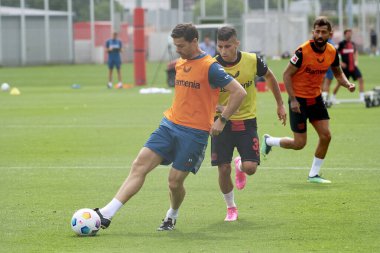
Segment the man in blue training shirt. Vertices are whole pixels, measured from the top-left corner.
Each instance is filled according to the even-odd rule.
[[[211,56],[214,57],[216,53],[216,47],[215,42],[210,39],[209,35],[205,35],[204,40],[204,41],[199,44],[200,49]]]
[[[109,77],[109,81],[107,86],[108,88],[112,88],[113,84],[112,85],[113,74],[112,76],[113,70],[113,68],[116,67],[118,78],[118,83],[117,87],[122,89],[121,70],[120,72],[121,63],[121,59],[120,55],[123,50],[123,46],[121,41],[119,40],[118,39],[118,33],[114,31],[112,39],[107,40],[106,43],[106,50],[108,54],[108,59]]]

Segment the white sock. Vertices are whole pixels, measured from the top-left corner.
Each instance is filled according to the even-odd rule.
[[[266,138],[266,141],[265,139],[267,145],[272,146],[280,146],[280,142],[281,138],[279,137],[268,137],[270,138]]]
[[[335,101],[336,97],[335,94],[332,94],[331,97],[331,101]]]
[[[364,92],[360,92],[359,95],[361,101],[364,101]]]
[[[328,97],[328,92],[324,91],[322,93],[322,97],[324,101],[327,101]]]
[[[116,213],[123,205],[120,201],[115,198],[113,198],[106,206],[100,209],[100,212],[105,218],[110,219],[116,214]]]
[[[319,173],[321,167],[324,160],[325,159],[319,159],[321,158],[314,157],[313,162],[311,169],[309,173],[309,177],[313,177],[320,174]]]
[[[234,207],[236,207],[236,205],[234,201],[234,194],[233,189],[230,193],[224,194],[223,194],[225,201],[227,205],[227,208]]]
[[[167,210],[166,218],[177,219],[178,215],[178,213],[179,209],[175,209],[169,208],[168,212]]]

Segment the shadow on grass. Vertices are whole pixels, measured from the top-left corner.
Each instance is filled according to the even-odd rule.
[[[313,191],[318,190],[322,191],[325,190],[329,190],[338,188],[342,188],[344,186],[341,184],[332,182],[331,184],[321,184],[315,183],[303,182],[301,183],[292,183],[286,184],[288,188],[292,189],[308,191]]]
[[[156,238],[158,239],[164,237],[177,240],[185,239],[188,240],[197,240],[202,241],[217,240],[221,240],[234,238],[234,233],[236,238],[238,238],[240,232],[258,231],[259,230],[268,229],[268,225],[264,226],[258,223],[257,223],[243,219],[239,219],[238,221],[234,222],[227,222],[221,221],[202,226],[194,227],[190,230],[185,228],[186,229],[177,228],[173,231],[156,231],[152,230],[145,232],[134,232],[126,230],[125,232],[105,231],[100,231],[96,236],[88,237],[82,237],[74,235],[70,236],[78,239],[89,238],[93,239],[110,238],[108,237],[117,238],[126,238],[124,237],[132,238],[136,238],[140,239],[145,237],[152,239]]]

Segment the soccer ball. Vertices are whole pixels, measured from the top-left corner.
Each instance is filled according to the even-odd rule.
[[[10,89],[10,85],[7,83],[3,83],[1,86],[1,90],[4,91],[4,92],[9,90]]]
[[[71,220],[71,226],[73,230],[77,235],[82,236],[95,236],[98,231],[100,227],[101,223],[99,215],[93,210],[88,208],[84,208],[79,210],[75,212]]]

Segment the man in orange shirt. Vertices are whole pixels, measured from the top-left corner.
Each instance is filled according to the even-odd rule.
[[[261,151],[266,156],[271,150],[272,146],[278,146],[287,149],[301,150],[306,144],[307,136],[307,118],[318,134],[319,141],[308,177],[308,182],[315,183],[331,183],[331,181],[325,179],[320,176],[319,172],[328,149],[331,138],[329,126],[329,116],[325,105],[321,96],[321,88],[324,76],[330,66],[338,83],[346,88],[352,93],[355,89],[355,85],[349,82],[342,70],[340,66],[337,50],[331,44],[327,43],[328,39],[332,34],[331,24],[326,17],[320,17],[315,20],[312,33],[313,39],[302,44],[295,52],[283,74],[283,78],[289,98],[289,108],[290,124],[295,138],[282,137],[284,138],[275,137],[265,134],[262,143]]]
[[[223,129],[228,119],[239,107],[246,93],[239,83],[227,74],[219,64],[212,57],[201,51],[198,45],[198,32],[193,24],[179,24],[173,30],[171,35],[177,52],[181,57],[176,64],[175,94],[172,106],[164,113],[164,117],[159,126],[152,134],[133,162],[130,173],[112,200],[104,207],[95,209],[101,219],[101,228],[107,228],[110,224],[112,218],[120,208],[140,190],[148,173],[161,164],[166,165],[172,164],[168,178],[170,201],[170,208],[157,231],[173,230],[176,223],[179,208],[185,196],[184,181],[190,172],[195,174],[201,166],[206,148],[209,134],[218,135]],[[231,93],[229,102],[219,119],[214,122],[213,118],[217,104],[219,91],[222,87]]]

